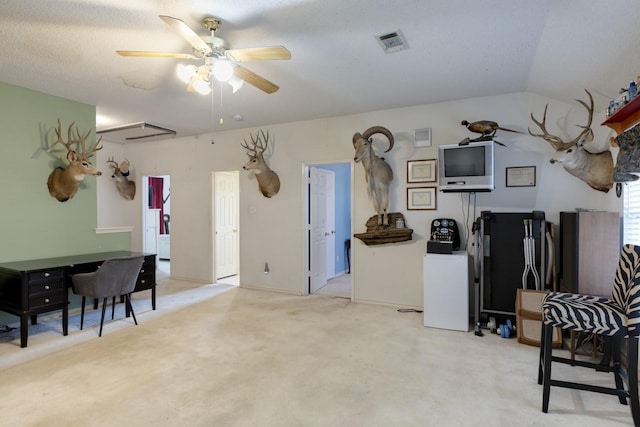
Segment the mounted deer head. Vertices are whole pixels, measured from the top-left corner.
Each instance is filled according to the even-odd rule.
[[[127,200],[134,200],[136,189],[135,181],[128,180],[130,173],[130,162],[125,159],[119,164],[115,162],[113,156],[107,160],[107,162],[113,171],[112,176],[118,191],[123,198]]]
[[[67,159],[70,165],[65,168],[58,167],[52,171],[48,178],[47,185],[51,196],[62,202],[66,201],[74,197],[81,183],[86,175],[100,176],[101,172],[94,166],[90,163],[89,158],[93,156],[95,152],[103,148],[100,144],[100,137],[92,149],[86,149],[85,144],[86,140],[91,133],[91,129],[83,136],[81,136],[76,125],[75,132],[75,138],[72,137],[72,129],[75,122],[72,122],[68,129],[68,137],[66,143],[61,136],[61,126],[60,119],[58,119],[58,126],[56,130],[57,139],[49,148],[46,152],[50,152],[59,143],[65,146],[67,150]],[[81,148],[79,152],[71,148],[73,144],[79,144]]]
[[[566,142],[557,136],[549,134],[546,128],[546,116],[548,103],[545,108],[542,122],[537,121],[532,113],[530,117],[543,133],[534,135],[529,128],[529,134],[533,136],[543,138],[557,151],[549,162],[561,164],[566,171],[580,179],[596,190],[607,193],[613,187],[613,161],[611,152],[607,150],[599,153],[590,153],[583,146],[592,142],[594,137],[591,128],[594,107],[593,98],[589,91],[585,89],[590,101],[589,106],[583,100],[575,100],[587,109],[588,117],[586,126],[578,126],[584,129],[575,139]]]
[[[254,137],[251,133],[251,147],[245,139],[243,144],[240,145],[247,150],[247,154],[249,161],[243,166],[243,170],[252,170],[254,173],[258,182],[260,192],[266,197],[270,198],[279,192],[280,186],[280,181],[278,175],[273,171],[269,167],[264,160],[263,155],[268,146],[269,134],[267,130],[266,136],[262,130]]]

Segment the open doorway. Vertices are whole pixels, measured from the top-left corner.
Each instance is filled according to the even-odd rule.
[[[351,299],[353,294],[351,275],[350,255],[351,231],[351,162],[327,164],[308,164],[304,166],[304,173],[307,178],[305,205],[305,219],[308,229],[305,241],[305,258],[307,262],[306,281],[308,294],[315,293]]]
[[[239,171],[223,171],[214,173],[213,180],[213,186],[214,222],[213,226],[214,234],[214,276],[215,282],[238,286],[239,280]]]
[[[170,195],[170,175],[143,176],[143,195],[142,199],[143,207],[143,251],[147,253],[153,253],[157,254],[157,276],[164,277],[170,277],[170,261],[171,257],[170,242],[171,218]]]

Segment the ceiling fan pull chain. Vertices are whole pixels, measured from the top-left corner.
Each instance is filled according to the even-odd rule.
[[[223,116],[224,115],[223,110],[223,99],[222,82],[219,82],[220,90],[219,89],[220,95],[220,117],[219,122],[220,126],[223,126],[224,125],[224,121]]]
[[[212,88],[211,93],[211,97],[212,115],[213,120],[215,123],[215,94],[213,88],[213,83],[214,82],[210,81],[210,84]]]

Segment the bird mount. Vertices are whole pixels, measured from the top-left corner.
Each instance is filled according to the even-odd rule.
[[[470,131],[482,135],[474,139],[466,138],[459,143],[459,145],[467,145],[472,142],[490,141],[492,140],[500,145],[505,145],[495,140],[495,135],[498,130],[522,134],[522,132],[502,127],[496,121],[484,120],[476,121],[471,123],[466,120],[462,120],[461,125],[465,126]]]

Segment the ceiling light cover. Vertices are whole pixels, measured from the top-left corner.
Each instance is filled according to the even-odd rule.
[[[213,75],[218,81],[223,82],[229,81],[233,76],[234,71],[233,66],[230,61],[222,59],[215,62],[211,71]]]
[[[210,94],[212,90],[208,81],[203,80],[199,78],[197,78],[193,83],[193,87],[196,92],[200,94],[205,95]]]
[[[189,83],[193,77],[196,73],[196,68],[194,65],[190,65],[178,64],[177,67],[177,74],[180,80],[184,82],[185,83]]]
[[[243,86],[244,80],[241,79],[236,76],[231,76],[233,77],[228,80],[229,85],[232,87],[232,93],[236,93]]]

